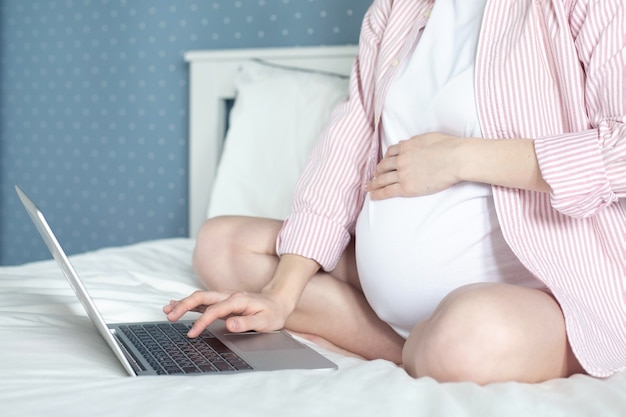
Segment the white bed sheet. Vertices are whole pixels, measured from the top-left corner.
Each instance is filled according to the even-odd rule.
[[[0,267],[0,416],[184,416],[194,413],[222,416],[397,416],[412,415],[435,416],[525,416],[626,416],[626,374],[620,374],[606,380],[580,376],[533,385],[513,383],[494,384],[484,387],[469,383],[441,384],[427,378],[415,380],[407,376],[401,369],[386,361],[361,361],[315,347],[339,365],[339,371],[286,371],[238,375],[129,378],[88,319],[56,265],[51,260],[14,267]],[[191,270],[190,257],[194,242],[190,239],[169,239],[144,243],[122,248],[112,248],[72,257],[72,261],[105,318],[108,322],[164,319],[160,308],[171,299],[183,296],[200,287]]]

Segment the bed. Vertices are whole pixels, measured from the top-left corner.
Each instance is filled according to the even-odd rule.
[[[440,384],[429,378],[411,379],[402,369],[384,360],[366,361],[336,353],[301,339],[338,364],[338,370],[310,371],[298,370],[236,375],[130,378],[91,324],[53,260],[0,268],[0,415],[5,416],[162,416],[200,414],[235,416],[378,416],[382,415],[473,416],[622,416],[626,414],[626,373],[602,380],[580,375],[538,384],[500,383],[482,387],[471,383]],[[335,103],[345,95],[349,70],[356,51],[354,46],[188,52],[184,58],[190,63],[190,168],[189,237],[151,241],[124,247],[109,248],[70,257],[107,322],[163,320],[161,307],[172,298],[180,298],[199,288],[190,260],[195,234],[206,217],[222,214],[250,214],[281,218],[287,214],[295,180],[309,150]]]

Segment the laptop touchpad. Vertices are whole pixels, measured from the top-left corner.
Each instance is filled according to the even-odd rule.
[[[280,332],[274,333],[256,333],[234,334],[228,334],[223,336],[224,339],[233,344],[240,350],[249,352],[256,351],[290,350],[304,348],[301,344],[292,338]]]

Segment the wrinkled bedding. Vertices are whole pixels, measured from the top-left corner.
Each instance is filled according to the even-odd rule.
[[[338,371],[287,371],[230,375],[130,378],[125,372],[89,320],[54,261],[46,261],[0,269],[0,416],[183,416],[195,413],[220,416],[393,416],[416,415],[439,416],[525,416],[626,416],[626,374],[621,374],[602,380],[580,375],[535,385],[512,383],[493,384],[483,387],[470,383],[440,384],[428,378],[413,380],[400,368],[386,361],[364,361],[312,346],[339,365]],[[201,287],[192,272],[190,257],[194,242],[190,239],[167,239],[118,248],[112,248],[70,257],[107,322],[162,320],[161,307],[172,298],[182,297]]]

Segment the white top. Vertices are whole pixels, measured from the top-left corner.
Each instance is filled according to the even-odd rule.
[[[538,285],[509,249],[502,236],[494,207],[490,184],[461,183],[437,194],[414,198],[396,198],[374,202],[367,199],[358,220],[356,232],[357,263],[364,292],[374,311],[405,338],[417,322],[429,316],[443,297],[457,287],[474,282],[494,281]],[[390,145],[422,133],[437,131],[461,137],[482,137],[477,116],[474,87],[474,68],[477,43],[486,0],[436,0],[425,29],[415,49],[401,66],[389,89],[382,116],[382,148],[384,153]]]
[[[437,131],[464,137],[481,136],[476,107],[474,88],[474,68],[477,43],[486,0],[436,0],[427,25],[415,50],[402,64],[388,91],[382,117],[383,135],[382,152],[386,152],[388,146],[421,133]]]

